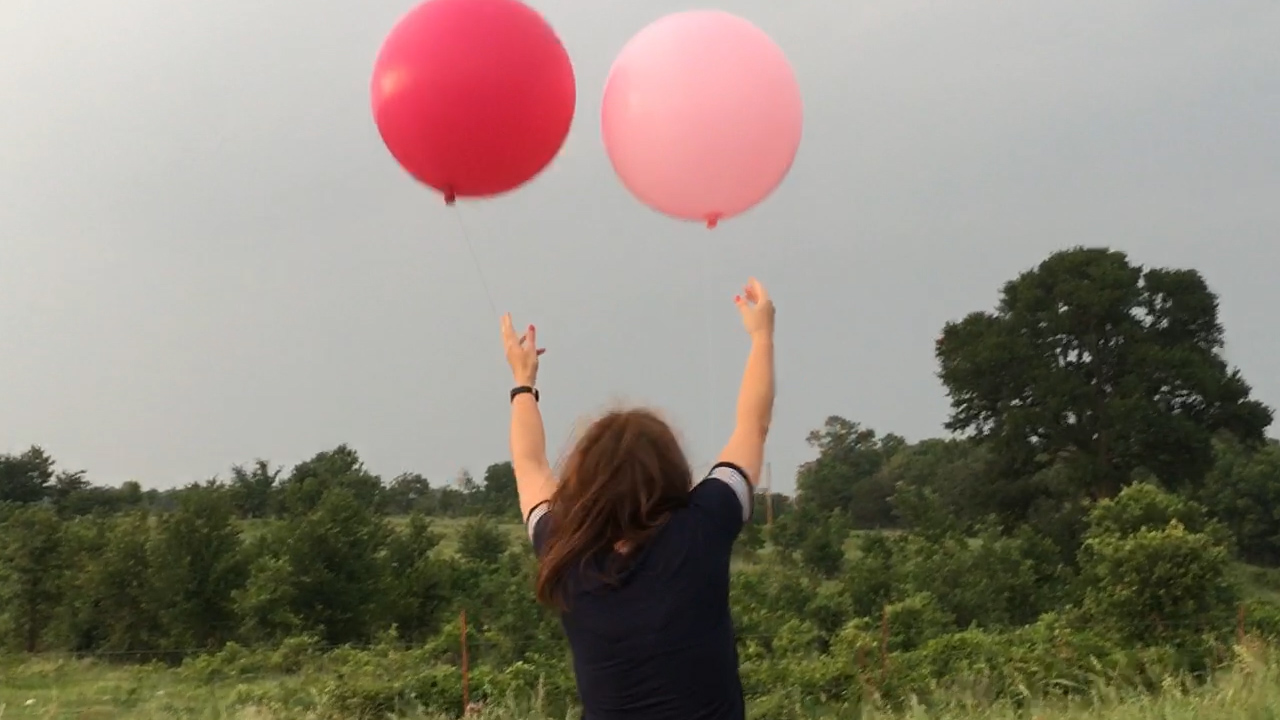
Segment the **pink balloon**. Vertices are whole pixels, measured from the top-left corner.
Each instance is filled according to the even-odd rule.
[[[802,98],[793,70],[781,49],[761,30],[743,18],[724,12],[702,10],[670,14],[645,27],[626,44],[611,68],[602,103],[602,137],[611,161],[623,184],[643,203],[676,218],[703,221],[713,228],[718,221],[743,213],[769,196],[787,175],[799,147],[803,122]]]

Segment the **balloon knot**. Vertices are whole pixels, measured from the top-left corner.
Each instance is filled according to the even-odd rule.
[[[716,228],[721,217],[720,214],[712,214],[707,217],[706,223],[707,229],[712,229]]]
[[[446,206],[453,206],[456,202],[456,194],[452,188],[447,188],[444,192],[444,198]]]

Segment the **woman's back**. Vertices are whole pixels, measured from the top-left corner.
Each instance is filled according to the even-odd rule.
[[[657,534],[629,560],[613,588],[603,585],[603,559],[567,577],[566,596],[568,610],[562,614],[562,622],[572,650],[579,693],[587,720],[608,720],[612,718],[739,720],[744,716],[743,697],[728,598],[730,556],[733,543],[750,511],[751,493],[741,468],[722,462],[689,494],[688,506],[675,510]],[[532,511],[529,525],[535,549],[541,556],[552,520],[545,504]]]
[[[739,391],[734,428],[710,474],[694,488],[689,463],[672,428],[653,412],[641,409],[613,411],[592,422],[576,441],[559,472],[554,473],[546,455],[546,439],[536,386],[541,349],[533,325],[518,336],[508,314],[502,322],[504,348],[513,376],[510,442],[520,504],[539,560],[536,592],[539,602],[559,610],[570,643],[585,720],[741,720],[745,713],[728,597],[730,552],[743,523],[751,517],[753,481],[761,471],[774,398],[772,302],[758,281],[751,279],[735,301],[751,343]]]

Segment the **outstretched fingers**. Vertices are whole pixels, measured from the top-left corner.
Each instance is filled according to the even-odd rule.
[[[536,339],[537,335],[535,326],[530,324],[524,338],[528,339],[529,347],[536,349],[536,355],[540,356],[546,352],[545,348],[539,348]]]
[[[540,356],[546,352],[546,348],[538,348],[536,338],[536,328],[531,324],[525,333],[517,338],[515,338],[514,331],[508,316],[504,324],[504,333],[509,332],[511,337],[521,349],[535,348],[535,355]]]

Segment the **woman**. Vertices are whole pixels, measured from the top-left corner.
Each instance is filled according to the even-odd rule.
[[[505,351],[514,376],[510,443],[521,508],[539,561],[537,599],[559,611],[572,652],[577,684],[585,719],[742,720],[744,704],[728,598],[731,548],[740,530],[752,514],[753,487],[760,473],[774,397],[773,337],[774,308],[764,288],[753,278],[735,300],[751,343],[737,404],[736,425],[715,466],[695,487],[690,467],[671,428],[649,410],[613,411],[593,423],[575,444],[557,480],[548,461],[536,387],[539,355],[534,326],[518,338],[507,315],[502,319]]]

